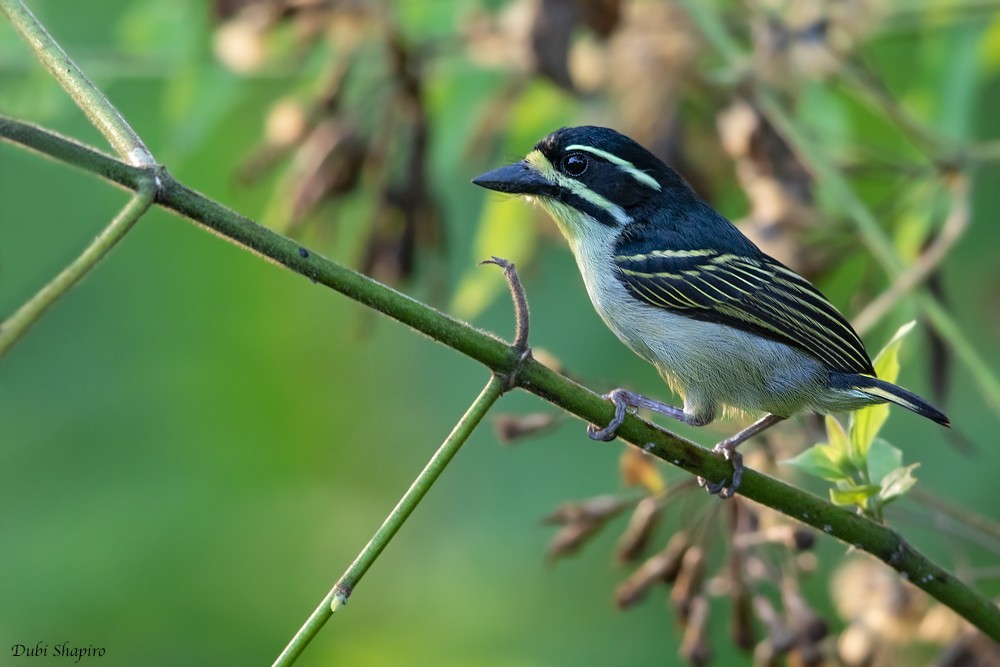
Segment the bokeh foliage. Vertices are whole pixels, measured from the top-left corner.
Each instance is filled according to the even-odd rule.
[[[55,307],[0,365],[0,647],[38,642],[107,646],[105,664],[258,663],[269,661],[361,546],[486,378],[482,368],[156,210],[88,280]],[[719,114],[735,75],[710,53],[680,9],[624,2],[622,25],[591,17],[563,35],[573,67],[560,70],[560,52],[526,47],[539,22],[531,4],[407,3],[385,7],[383,20],[413,63],[402,69],[378,40],[349,39],[366,24],[349,22],[329,32],[285,21],[261,32],[260,61],[242,69],[216,54],[237,13],[195,2],[136,1],[89,3],[85,10],[43,1],[31,6],[179,179],[251,216],[295,234],[321,253],[365,267],[500,333],[512,327],[501,279],[473,265],[487,253],[518,259],[533,309],[532,345],[547,349],[592,386],[628,385],[656,396],[666,392],[652,371],[624,350],[593,314],[562,242],[525,205],[486,197],[467,184],[470,175],[524,152],[539,136],[561,124],[590,122],[620,126],[671,157],[720,210],[753,226],[762,195],[739,176],[755,158],[727,153]],[[369,575],[353,601],[308,650],[301,664],[578,664],[672,660],[681,634],[658,596],[626,614],[613,611],[612,594],[623,574],[606,564],[615,537],[603,533],[577,558],[546,569],[543,557],[549,534],[533,524],[557,502],[619,491],[618,446],[591,445],[578,424],[565,422],[519,449],[502,449],[486,430],[476,436]],[[845,2],[865,17],[853,44],[903,109],[950,144],[998,135],[1000,25],[988,3],[910,3],[874,8]],[[852,183],[880,214],[901,256],[912,261],[947,212],[934,151],[833,74],[810,76],[792,90],[798,115],[852,175]],[[0,151],[0,313],[9,313],[81,248],[125,200],[122,194],[87,177],[2,144]],[[907,414],[891,417],[882,432],[921,465],[921,487],[997,519],[995,413],[961,365],[932,366],[932,345],[911,335],[900,381],[917,391],[946,376],[948,413],[976,452],[965,459],[936,431]],[[846,220],[793,163],[779,173],[802,196],[786,251],[851,316],[889,284]],[[366,160],[339,153],[325,166],[362,169],[357,184],[323,171],[335,187],[289,217],[310,177],[296,143],[248,180],[282,108],[300,114],[323,96],[347,48],[360,54],[340,102],[354,120]],[[935,279],[963,330],[996,370],[997,299],[996,171],[988,162],[976,174],[971,225]],[[7,25],[0,25],[0,110],[102,146],[100,139]],[[925,507],[901,501],[895,524],[931,555],[972,571],[995,560],[995,551],[939,538]],[[427,139],[421,189],[411,191],[414,105],[405,76],[418,78]],[[875,350],[917,310],[906,300],[865,337]],[[701,500],[688,502],[658,534],[662,542],[678,523],[719,511]],[[805,583],[812,605],[829,613],[827,569]],[[672,77],[629,64],[638,52],[687,69]],[[734,4],[727,14],[743,34],[768,28],[746,20],[754,10]],[[514,394],[503,399],[503,410],[522,414],[539,408],[534,398]],[[820,541],[820,560],[830,568],[842,558],[841,547]],[[731,646],[720,621],[713,642],[723,665]],[[395,96],[400,107],[388,126],[372,120]],[[633,31],[629,12],[649,12],[648,34]],[[304,115],[315,131],[332,117]],[[593,81],[603,57],[615,69]],[[719,431],[692,435],[708,444]]]

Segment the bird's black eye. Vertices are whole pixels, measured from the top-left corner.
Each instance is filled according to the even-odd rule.
[[[562,158],[560,165],[561,171],[570,176],[574,177],[578,177],[584,174],[587,170],[589,166],[589,161],[587,157],[578,152],[571,152]]]

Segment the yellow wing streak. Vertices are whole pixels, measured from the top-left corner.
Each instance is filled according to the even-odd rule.
[[[813,355],[832,369],[856,372],[870,372],[871,365],[860,339],[836,309],[808,282],[793,271],[767,258],[751,258],[729,253],[722,254],[706,249],[656,250],[633,254],[623,252],[615,256],[622,280],[637,298],[653,305],[677,310],[697,319],[720,322],[797,347]],[[635,266],[646,270],[625,269],[622,264]]]
[[[850,340],[856,340],[858,336],[842,320],[831,312],[832,306],[820,300],[820,305],[799,296],[804,295],[818,300],[817,296],[811,292],[807,292],[798,284],[776,277],[775,283],[787,287],[790,291],[783,292],[805,308],[817,315],[821,316],[830,327],[839,330],[841,337]],[[848,354],[852,354],[851,346],[848,346]]]
[[[757,304],[760,308],[765,309],[777,320],[782,322],[789,328],[785,330],[775,329],[784,336],[798,341],[800,345],[833,366],[843,366],[844,354],[831,345],[828,337],[824,336],[822,331],[811,328],[800,319],[789,317],[787,309],[782,303],[774,301],[772,295],[760,294],[757,297]]]

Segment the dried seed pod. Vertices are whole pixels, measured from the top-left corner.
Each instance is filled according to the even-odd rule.
[[[826,620],[816,614],[797,589],[792,586],[790,581],[786,581],[782,587],[782,597],[788,625],[796,634],[802,642],[813,644],[825,638],[829,630]]]
[[[547,552],[548,560],[550,564],[563,557],[576,553],[598,530],[602,524],[598,522],[591,522],[582,521],[570,523],[559,530],[550,543]]]
[[[683,531],[677,531],[670,539],[661,554],[665,556],[665,566],[661,576],[664,582],[670,584],[675,582],[678,576],[684,556],[691,546],[688,534]]]
[[[712,650],[708,640],[709,601],[705,595],[697,595],[690,601],[686,628],[679,651],[681,655],[688,663],[697,667],[707,665],[711,662]]]
[[[542,520],[544,524],[566,524],[576,522],[586,522],[600,520],[605,520],[619,513],[626,505],[626,501],[614,495],[602,495],[579,502],[566,503],[560,506],[550,515]]]
[[[642,599],[651,587],[657,583],[664,583],[665,575],[672,570],[676,571],[679,566],[680,558],[677,554],[676,549],[672,552],[668,547],[645,561],[641,566],[618,587],[615,597],[617,606],[621,609],[628,608]]]
[[[573,83],[568,67],[568,57],[571,35],[580,18],[580,8],[574,0],[541,0],[537,4],[537,8],[531,28],[530,40],[536,73],[549,79],[555,84],[567,91],[573,91]]]
[[[748,651],[752,649],[757,642],[756,634],[753,622],[753,612],[752,599],[746,587],[742,585],[732,594],[732,627],[731,632],[734,644],[741,649]]]
[[[545,430],[555,424],[559,418],[556,413],[533,413],[526,415],[498,415],[494,420],[494,429],[497,436],[503,443],[511,443],[522,438],[534,435]]]
[[[796,638],[794,634],[787,625],[785,621],[777,612],[769,599],[756,594],[753,598],[753,609],[757,617],[767,627],[767,640],[777,654],[785,654],[794,646]]]
[[[656,526],[661,516],[662,505],[658,499],[651,497],[646,497],[638,503],[625,530],[619,539],[617,557],[620,562],[629,562],[635,560],[643,553]]]
[[[682,624],[687,624],[690,616],[692,600],[701,593],[703,587],[705,574],[705,556],[704,551],[699,545],[694,545],[688,548],[681,561],[680,568],[670,598]]]

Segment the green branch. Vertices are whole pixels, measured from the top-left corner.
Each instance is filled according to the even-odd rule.
[[[274,667],[291,665],[297,658],[326,621],[342,606],[346,604],[355,587],[434,483],[489,410],[505,390],[505,382],[495,373],[488,383],[463,416],[364,548],[275,661]]]
[[[8,351],[56,300],[82,279],[85,274],[97,265],[125,235],[153,203],[155,192],[155,178],[147,175],[136,182],[136,192],[109,224],[80,255],[8,318],[0,322],[0,358]]]
[[[158,173],[160,184],[156,203],[191,219],[218,234],[296,272],[379,311],[476,360],[500,375],[516,378],[518,386],[591,423],[607,423],[613,415],[613,406],[601,397],[531,358],[520,361],[520,352],[495,337],[327,259],[176,182],[164,169]],[[748,469],[739,490],[740,494],[878,557],[919,587],[949,607],[1000,642],[1000,611],[992,602],[925,557],[891,529],[854,514],[785,483]],[[140,181],[143,171],[31,125],[0,117],[0,137],[102,176],[131,189]],[[725,479],[731,471],[729,464],[708,450],[631,415],[620,428],[618,436],[666,462],[712,481]]]
[[[102,92],[93,84],[20,0],[0,0],[0,9],[33,50],[39,60],[85,113],[92,123],[107,139],[116,152],[131,164],[138,166],[153,167],[157,163],[140,138]]]

